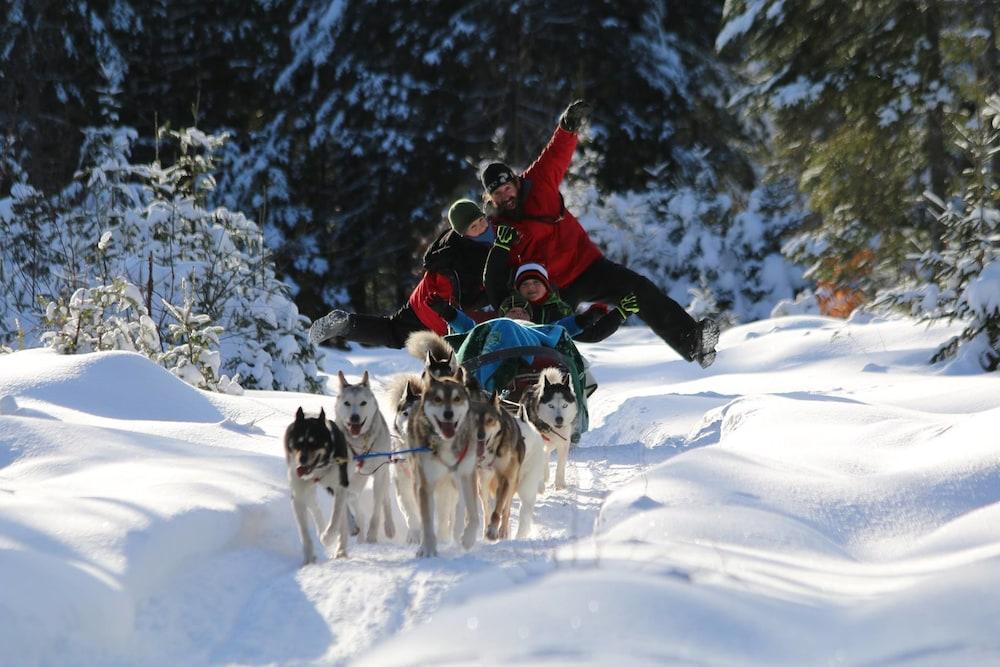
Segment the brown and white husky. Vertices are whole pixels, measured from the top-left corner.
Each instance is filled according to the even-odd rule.
[[[427,448],[431,451],[415,453],[418,504],[421,522],[422,538],[416,557],[432,557],[438,555],[434,521],[435,490],[442,484],[457,483],[465,509],[465,525],[461,535],[461,545],[468,550],[474,545],[479,519],[476,498],[476,462],[474,434],[467,419],[469,408],[469,394],[464,384],[464,372],[460,369],[455,377],[435,377],[425,370],[420,399],[407,424],[406,441],[407,448]]]

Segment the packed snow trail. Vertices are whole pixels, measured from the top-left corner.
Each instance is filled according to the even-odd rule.
[[[645,328],[626,328],[604,343],[584,346],[601,386],[590,402],[591,429],[570,456],[569,489],[540,496],[531,539],[476,544],[470,552],[446,544],[439,559],[417,560],[413,544],[351,542],[349,560],[322,560],[303,569],[279,438],[298,406],[331,409],[332,397],[261,391],[237,397],[195,391],[136,354],[57,356],[41,349],[0,356],[0,630],[6,665],[215,665],[564,663],[629,664],[978,664],[1000,661],[1000,643],[993,638],[1000,599],[992,584],[1000,572],[1000,401],[996,378],[962,366],[928,367],[925,360],[954,331],[901,321],[862,323],[793,316],[753,323],[723,333],[718,362],[706,371],[682,361]],[[404,353],[379,348],[328,354],[327,369],[355,379],[369,369],[379,390],[393,373],[418,369]]]

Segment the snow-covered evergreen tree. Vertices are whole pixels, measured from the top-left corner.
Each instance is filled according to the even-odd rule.
[[[739,205],[727,193],[712,193],[709,188],[681,187],[603,195],[582,181],[566,190],[566,202],[608,257],[646,276],[681,304],[687,304],[701,316],[720,316],[729,322],[748,321],[768,316],[777,301],[792,298],[804,285],[801,268],[784,257],[781,246],[788,234],[800,226],[804,210],[795,192],[785,184],[767,184],[753,189]]]
[[[152,165],[148,171],[153,195],[139,218],[131,219],[134,239],[142,239],[136,250],[147,249],[153,266],[153,302],[179,303],[188,297],[188,288],[196,310],[207,315],[225,330],[220,337],[223,368],[240,376],[245,387],[254,388],[319,391],[315,353],[306,336],[308,321],[300,315],[285,286],[277,279],[259,227],[242,214],[224,208],[208,209],[203,206],[214,183],[215,154],[225,137],[207,135],[193,128],[164,134],[178,144],[178,160],[171,166]],[[149,260],[138,254],[139,260],[125,264],[129,275],[141,274]],[[167,316],[165,312],[154,317],[162,328]],[[118,229],[127,237],[129,229]]]
[[[61,281],[58,269],[62,260],[56,251],[58,206],[42,193],[27,183],[17,182],[12,187],[9,196],[0,200],[0,315],[0,341],[8,344],[26,335],[37,340],[37,332],[41,321],[40,298],[50,298],[60,293]]]
[[[258,227],[241,214],[223,208],[209,209],[203,204],[213,185],[214,153],[225,139],[190,129],[164,135],[177,143],[178,159],[172,164],[132,165],[129,152],[136,133],[126,128],[104,127],[88,132],[83,162],[74,182],[51,200],[26,185],[15,186],[13,195],[0,206],[0,224],[11,239],[0,255],[0,279],[8,287],[3,314],[5,342],[16,336],[15,322],[34,326],[39,296],[63,304],[49,314],[50,323],[64,333],[53,344],[65,350],[93,349],[103,333],[81,343],[70,329],[103,326],[98,305],[109,299],[107,285],[140,285],[145,292],[144,305],[162,340],[168,340],[173,314],[168,304],[189,302],[193,311],[207,316],[225,332],[220,336],[221,366],[232,374],[240,373],[248,387],[318,391],[316,359],[305,333],[307,321],[300,316],[284,285],[278,281]],[[206,381],[218,385],[219,372]]]
[[[965,330],[938,349],[932,360],[939,361],[951,358],[963,350],[977,361],[982,368],[991,371],[1000,367],[1000,188],[993,167],[993,158],[1000,150],[1000,97],[994,96],[986,100],[986,112],[958,128],[961,148],[966,152],[971,166],[964,171],[966,186],[962,196],[945,202],[928,192],[927,197],[939,210],[938,223],[944,232],[939,243],[914,256],[916,272],[908,283],[880,294],[876,307],[901,309],[908,314],[926,320],[957,319],[967,323]]]

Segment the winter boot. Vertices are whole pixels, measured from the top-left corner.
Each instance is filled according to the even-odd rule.
[[[716,357],[716,352],[715,348],[718,343],[720,335],[720,330],[718,324],[713,320],[707,318],[700,321],[700,339],[694,357],[702,368],[706,368],[712,365]]]
[[[331,312],[313,322],[309,330],[309,341],[314,345],[318,345],[328,340],[342,335],[347,332],[349,325],[349,314],[342,310],[332,310]]]

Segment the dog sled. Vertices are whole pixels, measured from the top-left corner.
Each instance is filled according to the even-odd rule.
[[[578,405],[577,420],[573,436],[574,443],[589,427],[586,399],[596,388],[596,383],[588,386],[585,362],[568,333],[561,327],[548,327],[553,335],[548,337],[545,344],[527,344],[525,340],[516,345],[503,340],[488,326],[492,321],[487,321],[464,333],[450,334],[444,338],[455,351],[457,361],[470,373],[478,378],[485,389],[496,390],[505,401],[508,408],[514,411],[524,392],[536,383],[542,370],[555,367],[566,373],[571,380]]]

